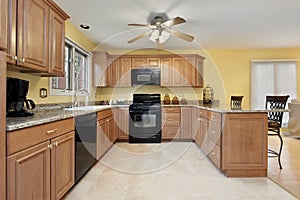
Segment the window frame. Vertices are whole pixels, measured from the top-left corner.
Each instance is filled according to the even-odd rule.
[[[89,95],[80,92],[76,95],[80,96],[82,95],[86,96],[90,96],[91,94],[91,88],[92,90],[91,83],[92,80],[91,75],[92,71],[91,66],[91,58],[92,54],[88,51],[75,42],[70,39],[66,37],[65,40],[65,46],[67,45],[72,48],[71,49],[71,59],[68,64],[72,65],[69,67],[70,81],[67,83],[70,85],[70,89],[58,89],[52,88],[53,81],[53,77],[49,77],[49,95],[52,96],[72,96],[76,91],[74,87],[75,85],[75,68],[74,63],[75,51],[79,52],[79,53],[84,55],[86,58],[86,66],[85,83],[85,87],[84,89],[88,91]],[[65,63],[65,56],[64,58],[64,65]],[[65,70],[65,65],[64,68]]]

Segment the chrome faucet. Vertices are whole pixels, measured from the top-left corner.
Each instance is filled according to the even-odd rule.
[[[85,89],[80,89],[78,90],[77,90],[73,92],[74,102],[74,107],[76,107],[80,106],[80,105],[77,99],[77,94],[79,93],[86,94],[87,97],[89,94],[89,92]]]

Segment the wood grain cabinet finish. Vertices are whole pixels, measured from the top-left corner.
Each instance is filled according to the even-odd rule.
[[[96,158],[99,159],[103,156],[106,151],[113,145],[116,139],[116,133],[117,129],[116,128],[116,124],[114,121],[113,114],[113,110],[111,109],[107,109],[109,110],[99,111],[97,114],[98,121],[97,124],[97,149]]]
[[[118,131],[118,139],[122,140],[126,140],[126,142],[129,138],[129,108],[117,108],[118,114],[117,118],[115,118],[116,120],[116,124]]]
[[[181,130],[181,139],[187,140],[191,140],[194,138],[192,137],[193,133],[192,120],[193,108],[191,107],[181,107],[181,126],[180,124]]]
[[[7,12],[8,0],[0,0],[0,50],[6,50],[7,46]]]
[[[179,107],[166,106],[162,107],[162,139],[169,140],[176,139],[180,139],[180,134],[181,128],[180,130],[181,120],[181,111],[180,107]]]
[[[20,71],[33,72],[39,72],[47,74],[52,73],[55,75],[63,75],[64,44],[64,22],[68,17],[53,1],[47,0],[8,0],[8,36],[7,61],[8,63],[22,67]]]
[[[75,144],[74,119],[69,119],[19,130],[6,133],[8,136],[7,143],[10,148],[9,148],[7,160],[7,183],[8,199],[59,199],[74,185],[75,179],[74,175],[75,163]],[[17,144],[21,142],[23,144]]]
[[[193,129],[195,132],[194,140],[198,146],[202,149],[205,154],[208,154],[209,150],[209,145],[208,134],[208,126],[209,122],[208,111],[203,109],[194,108],[194,124]]]

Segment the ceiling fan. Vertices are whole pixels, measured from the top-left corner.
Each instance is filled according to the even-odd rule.
[[[164,16],[155,16],[153,20],[151,20],[149,24],[140,24],[132,23],[128,24],[128,26],[147,27],[151,28],[150,29],[150,30],[128,41],[128,43],[132,43],[140,39],[149,35],[150,35],[149,39],[159,45],[164,43],[169,39],[170,35],[175,36],[186,41],[191,42],[194,40],[194,36],[189,35],[173,29],[170,27],[187,22],[184,19],[180,17],[176,17],[172,19],[169,19]]]

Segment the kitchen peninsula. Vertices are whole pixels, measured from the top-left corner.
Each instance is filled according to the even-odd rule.
[[[162,107],[163,116],[162,139],[166,137],[170,139],[170,133],[163,130],[170,130],[168,123],[168,117],[175,107],[180,114],[179,124],[176,133],[173,137],[174,141],[188,140],[196,142],[199,147],[215,165],[223,173],[228,177],[267,177],[267,112],[263,110],[231,110],[225,107],[220,106],[211,108],[197,105],[166,105]],[[99,160],[105,153],[113,143],[120,139],[128,138],[128,117],[128,105],[107,105],[105,106],[96,106],[86,109],[71,110],[61,109],[49,110],[44,114],[37,114],[34,116],[25,118],[7,118],[7,139],[8,151],[11,147],[11,143],[16,140],[14,133],[34,127],[41,127],[52,123],[74,118],[75,116],[93,112],[97,112],[100,117],[104,111],[111,110],[110,115],[113,115],[114,126],[119,126],[112,128],[105,128],[105,130],[98,130],[102,128],[97,124],[97,137],[103,139],[104,137],[98,134],[104,134],[111,144],[107,145],[105,150],[101,149],[101,154],[96,156]],[[191,131],[189,134],[184,133],[186,128]],[[97,143],[102,141],[97,140]]]

